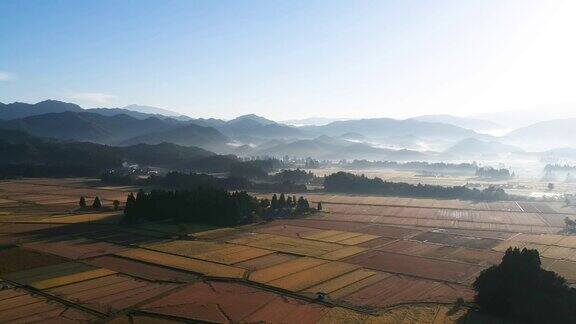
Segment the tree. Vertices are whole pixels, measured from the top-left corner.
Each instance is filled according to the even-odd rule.
[[[279,208],[285,208],[287,206],[286,201],[286,199],[284,193],[281,193],[278,201]]]
[[[81,209],[85,209],[87,206],[87,204],[84,196],[81,196],[79,201],[79,205]]]
[[[322,210],[322,203],[319,201],[317,205],[317,210],[320,211]]]
[[[286,199],[286,203],[287,207],[292,207],[292,197],[290,196],[289,195]]]
[[[538,251],[526,249],[508,248],[500,264],[483,270],[473,285],[476,292],[475,300],[482,312],[530,323],[576,323],[576,290],[569,287],[564,279],[553,272],[542,269]]]
[[[96,196],[92,205],[92,208],[95,209],[100,209],[102,206],[101,202],[98,196]]]
[[[553,183],[548,183],[547,187],[549,191],[552,191],[554,188],[555,187]]]
[[[271,209],[274,210],[278,209],[279,207],[278,200],[278,196],[277,198],[276,194],[273,194],[271,201]]]
[[[113,203],[114,209],[116,212],[119,208],[120,202],[118,200],[114,200]]]
[[[310,209],[308,201],[303,197],[301,195],[297,202],[296,211],[301,213],[304,212],[308,211]]]
[[[297,200],[295,195],[293,195],[292,198],[292,203],[291,207],[295,207],[297,203]]]

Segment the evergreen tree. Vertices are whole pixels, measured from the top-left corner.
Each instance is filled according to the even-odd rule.
[[[130,193],[127,198],[124,210],[124,214],[125,216],[124,221],[128,223],[134,223],[136,219],[135,212],[134,207],[135,209],[136,200],[133,194],[134,193]]]
[[[319,201],[317,205],[317,210],[320,211],[322,210],[322,203]]]
[[[79,201],[79,205],[81,209],[85,209],[87,206],[86,201],[84,196],[81,196]]]
[[[271,201],[271,209],[274,210],[278,209],[279,205],[278,207],[278,196],[277,198],[276,194],[273,194]]]
[[[118,200],[114,200],[113,203],[114,209],[116,212],[119,208],[120,202]]]
[[[278,201],[278,204],[280,208],[285,208],[287,206],[286,203],[286,199],[284,193],[281,193]]]
[[[307,200],[304,197],[300,196],[297,203],[296,210],[299,212],[305,212],[309,210],[309,204]]]
[[[292,203],[291,207],[295,207],[297,204],[297,200],[295,195],[293,195],[292,198]]]
[[[92,205],[92,208],[95,209],[100,209],[102,206],[101,202],[98,196],[96,196]]]
[[[289,195],[286,199],[286,203],[287,207],[292,207],[292,197],[290,196]]]

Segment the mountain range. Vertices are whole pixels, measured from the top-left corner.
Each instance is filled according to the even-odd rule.
[[[505,136],[496,137],[476,132],[485,129],[502,126],[484,119],[458,117],[446,115],[428,115],[402,120],[387,118],[379,118],[331,121],[323,125],[293,126],[280,123],[253,114],[245,115],[227,121],[219,119],[196,119],[160,108],[133,105],[120,108],[102,108],[84,109],[78,105],[52,100],[47,100],[36,104],[17,103],[0,104],[0,129],[18,130],[36,136],[69,141],[86,141],[103,144],[121,146],[135,145],[140,143],[154,145],[165,142],[186,146],[195,146],[219,153],[246,156],[283,156],[312,157],[325,159],[428,159],[433,157],[492,156],[496,154],[518,153],[524,150],[545,150],[571,145],[572,126],[576,124],[576,119],[553,120],[534,124],[511,132]]]

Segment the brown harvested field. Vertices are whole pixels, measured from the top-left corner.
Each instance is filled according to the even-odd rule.
[[[448,260],[470,263],[478,264],[484,266],[495,265],[499,264],[503,256],[503,254],[499,252],[481,250],[477,250],[464,248],[458,248],[457,250],[451,253],[447,254],[444,258]]]
[[[70,284],[74,283],[107,276],[117,273],[116,272],[108,269],[99,268],[97,269],[89,270],[68,275],[42,280],[36,281],[29,284],[29,286],[39,290],[51,288]]]
[[[180,270],[188,271],[209,276],[232,278],[243,278],[245,270],[240,268],[184,257],[165,253],[142,249],[133,249],[117,253],[118,256],[163,266]]]
[[[152,283],[147,281],[137,280],[126,276],[118,275],[112,275],[110,276],[94,279],[46,290],[48,294],[56,296],[102,313],[108,314],[120,311],[141,303],[178,287],[178,285],[169,283]]]
[[[442,245],[426,243],[416,241],[406,240],[400,240],[398,241],[392,242],[377,249],[379,250],[389,252],[419,256],[431,253],[436,250],[442,248]]]
[[[200,259],[212,262],[220,263],[229,265],[232,264],[253,259],[274,253],[274,251],[251,247],[249,246],[236,245],[232,244],[228,244],[224,248],[194,255],[194,258]]]
[[[517,241],[521,242],[541,244],[548,245],[560,245],[559,242],[564,238],[568,236],[553,234],[519,234],[510,238],[511,241]]]
[[[374,235],[360,233],[354,232],[349,232],[333,230],[326,230],[322,231],[317,231],[305,233],[299,236],[310,240],[316,240],[324,242],[344,244],[345,245],[354,245],[367,242],[374,239],[378,238],[378,236]]]
[[[142,246],[148,249],[190,257],[198,254],[203,253],[214,251],[225,248],[228,245],[221,243],[205,241],[189,241],[177,240],[175,241],[170,241],[158,243],[146,244]]]
[[[426,258],[379,251],[369,251],[351,257],[344,260],[344,261],[372,269],[377,270],[396,273],[406,274],[424,278],[435,279],[456,282],[464,282],[470,277],[478,273],[482,268],[478,266],[448,261],[431,259]]]
[[[302,301],[237,283],[211,282],[201,282],[177,291],[143,306],[143,310],[149,313],[167,315],[194,321],[215,322],[258,322],[315,323],[327,312],[328,308],[324,306],[307,303]]]
[[[364,323],[373,316],[367,314],[359,313],[345,308],[339,307],[333,307],[328,310],[319,321],[315,322],[318,324],[346,323]]]
[[[329,252],[325,254],[319,256],[319,258],[336,261],[336,260],[340,260],[347,257],[366,251],[367,249],[362,247],[354,246],[346,246],[337,250]]]
[[[191,282],[197,280],[197,277],[189,273],[171,269],[122,258],[114,256],[103,256],[97,258],[85,261],[87,263],[91,265],[112,270],[121,273],[135,277],[145,279],[151,281],[182,282]]]
[[[44,287],[60,285],[62,282],[67,283],[75,282],[97,277],[109,275],[115,272],[106,269],[102,269],[81,263],[75,262],[68,262],[59,264],[24,270],[4,275],[3,277],[7,279],[23,285],[27,285],[35,287],[39,289],[44,289],[38,287]]]
[[[323,216],[312,216],[315,217],[322,217],[323,220],[346,222],[351,220],[357,222],[377,223],[395,226],[413,226],[452,229],[464,229],[471,230],[494,231],[500,232],[502,231],[534,233],[553,233],[561,230],[561,227],[551,227],[543,224],[539,225],[519,225],[511,223],[493,222],[482,222],[462,220],[438,219],[426,217],[417,218],[413,217],[381,216],[350,214],[338,214],[334,213]]]
[[[430,232],[459,235],[482,238],[496,239],[500,239],[505,240],[518,234],[511,232],[491,231],[479,231],[475,230],[457,229],[450,228],[448,229],[435,229]]]
[[[312,202],[322,201],[323,205],[336,204],[363,205],[394,206],[407,206],[422,207],[445,208],[471,210],[502,211],[523,211],[515,202],[476,202],[459,200],[439,199],[417,198],[389,197],[377,196],[332,195],[327,194],[306,194],[306,198]],[[546,211],[542,209],[542,212],[549,212],[554,208],[549,207]],[[539,204],[548,206],[546,203]]]
[[[276,253],[266,255],[264,256],[245,261],[234,264],[234,266],[246,269],[250,271],[254,271],[266,268],[298,258],[297,256],[275,252]]]
[[[383,237],[379,237],[379,238],[362,243],[361,243],[356,246],[367,248],[377,248],[387,244],[396,240],[392,238]]]
[[[241,231],[235,228],[219,228],[215,229],[204,231],[194,233],[194,237],[197,238],[205,240],[218,240],[228,238],[233,236],[239,233],[241,233]]]
[[[551,265],[547,267],[547,270],[556,272],[557,273],[561,276],[565,278],[567,281],[572,283],[576,282],[576,262],[560,260],[558,260]]]
[[[33,282],[81,272],[95,269],[95,267],[78,262],[67,262],[30,269],[26,269],[16,272],[3,275],[3,278],[16,282],[23,285],[26,285]]]
[[[48,253],[75,260],[89,258],[103,255],[116,253],[126,249],[127,248],[121,246],[112,244],[107,242],[95,241],[81,238],[77,239],[70,239],[66,237],[60,237],[58,238],[52,238],[48,240],[32,242],[22,244],[25,248],[39,251],[44,253]]]
[[[305,292],[312,294],[316,294],[318,292],[322,292],[328,294],[330,294],[336,291],[344,288],[361,281],[369,277],[376,275],[377,273],[376,271],[365,269],[357,269],[342,275],[323,282],[313,286],[307,288]]]
[[[296,259],[292,260],[259,270],[251,273],[249,277],[249,280],[262,283],[266,283],[289,275],[295,273],[321,265],[329,262],[329,261],[318,259],[306,257],[301,257]]]
[[[289,253],[306,256],[319,256],[340,249],[342,245],[334,243],[315,241],[297,238],[288,237],[271,235],[271,236],[253,241],[244,244],[255,247],[278,251],[279,252]]]
[[[289,225],[276,225],[272,226],[266,226],[256,229],[256,232],[261,233],[292,237],[299,238],[305,237],[309,233],[319,232],[320,230],[312,228],[299,226]]]
[[[67,323],[90,322],[97,320],[97,317],[89,313],[78,310],[36,295],[32,295],[22,289],[15,288],[0,290],[0,322],[5,323]]]
[[[66,262],[68,261],[66,259],[53,255],[41,253],[34,251],[18,247],[9,247],[0,249],[0,267],[0,275],[6,274],[23,270],[58,264]]]
[[[303,290],[312,286],[358,269],[358,267],[347,263],[337,262],[329,262],[310,268],[267,282],[267,285],[295,292]]]
[[[288,225],[304,227],[314,229],[331,230],[348,231],[358,232],[365,233],[360,230],[370,225],[365,223],[359,222],[354,222],[350,220],[342,222],[343,221],[328,221],[321,218],[303,218],[299,219],[295,219],[277,220],[272,222],[271,224],[280,225]]]
[[[412,237],[412,239],[425,242],[437,243],[447,245],[456,246],[460,246],[478,249],[490,249],[492,248],[501,242],[501,240],[474,237],[472,236],[454,235],[442,233],[430,232],[425,232]]]
[[[545,221],[540,215],[534,213],[499,211],[471,210],[456,209],[426,208],[407,206],[372,206],[364,205],[326,204],[325,208],[333,214],[343,214],[354,215],[348,219],[354,221],[355,219],[374,220],[374,218],[362,218],[359,216],[386,216],[399,218],[437,220],[467,221],[475,223],[504,224],[552,227],[561,227],[561,224],[551,224]]]
[[[370,317],[364,322],[365,324],[386,323],[410,323],[433,324],[445,324],[468,323],[466,316],[468,309],[466,308],[461,308],[454,310],[451,306],[428,304],[416,304],[414,305],[405,305],[396,307],[386,310],[380,315],[376,317]]]
[[[380,281],[346,296],[343,300],[353,305],[366,306],[380,308],[387,307],[408,302],[453,302],[458,298],[463,298],[464,300],[471,301],[474,295],[473,291],[469,288],[464,286],[401,276],[391,276]]]

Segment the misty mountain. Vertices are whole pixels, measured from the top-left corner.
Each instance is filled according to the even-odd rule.
[[[337,121],[342,121],[349,120],[349,118],[334,118],[316,117],[310,117],[312,118],[285,120],[280,123],[290,125],[295,126],[320,126],[328,124]]]
[[[142,112],[133,111],[121,108],[91,108],[84,111],[110,117],[118,115],[127,115],[134,118],[143,120],[149,118],[155,118],[163,120],[170,121],[178,122],[183,120],[178,117],[169,117],[164,115],[158,114],[140,113]],[[190,118],[186,117],[185,120],[190,120]]]
[[[468,157],[489,156],[501,154],[519,153],[523,153],[523,150],[515,146],[503,144],[495,141],[484,141],[473,138],[469,138],[459,142],[443,152],[445,156],[458,157]]]
[[[298,128],[280,124],[262,117],[252,114],[248,115],[244,115],[229,121],[224,124],[216,127],[218,130],[227,135],[232,137],[237,136],[248,136],[264,138],[292,138],[301,137],[303,134]]]
[[[9,120],[50,113],[59,113],[69,111],[76,112],[80,112],[84,111],[81,107],[75,104],[52,100],[46,100],[35,104],[16,102],[8,104],[0,104],[0,120]]]
[[[264,148],[258,147],[254,150],[254,155],[264,155],[280,157],[287,155],[293,157],[299,157],[301,158],[310,157],[318,159],[367,159],[371,160],[394,159],[417,159],[424,158],[425,154],[420,152],[405,150],[395,150],[376,147],[362,143],[352,143],[348,141],[323,135],[314,139],[300,140],[288,143],[282,143],[277,145]]]
[[[122,162],[136,163],[147,166],[166,167],[178,167],[186,165],[196,160],[214,156],[214,153],[195,147],[185,147],[167,143],[155,145],[140,144],[126,147],[116,147],[87,142],[59,142],[36,137],[18,131],[8,130],[0,130],[0,149],[4,154],[0,155],[0,163],[38,165],[84,166],[95,172],[107,168],[119,167]]]
[[[372,119],[365,119],[342,121],[333,122],[323,126],[305,126],[298,128],[309,133],[318,135],[339,136],[350,132],[373,138],[382,138],[394,136],[413,136],[430,139],[447,139],[456,140],[479,135],[471,130],[448,124],[425,122],[410,119],[406,120],[399,120],[388,118],[376,118]]]
[[[507,143],[518,145],[526,149],[539,150],[543,150],[575,145],[574,144],[574,140],[576,132],[576,118],[572,118],[568,119],[558,119],[541,122],[528,126],[520,128],[511,132],[502,138]]]
[[[476,115],[474,118],[477,118],[492,121],[500,125],[509,130],[525,127],[538,123],[551,120],[562,119],[572,119],[576,118],[576,103],[565,103],[561,104],[543,105],[530,109],[505,111],[489,112]]]
[[[142,120],[125,115],[107,116],[85,112],[75,112],[68,111],[60,113],[52,113],[5,121],[0,121],[0,128],[5,129],[21,130],[35,136],[67,140],[89,141],[99,143],[113,144],[123,140],[151,132],[167,130],[173,127],[172,125],[156,118],[149,118]]]
[[[194,146],[221,151],[226,150],[226,144],[232,141],[213,127],[205,127],[192,124],[184,126],[180,126],[176,128],[146,134],[128,139],[120,143],[123,145],[132,145],[140,143],[153,144],[158,144],[164,142],[172,143],[183,146]]]
[[[148,114],[157,115],[161,115],[169,117],[184,117],[189,118],[189,117],[173,111],[161,108],[149,106],[132,104],[124,107],[120,108],[121,109],[137,112]]]
[[[416,117],[410,119],[424,122],[441,123],[448,124],[460,127],[477,131],[501,129],[503,127],[492,121],[474,118],[470,118],[448,115],[424,115]]]

